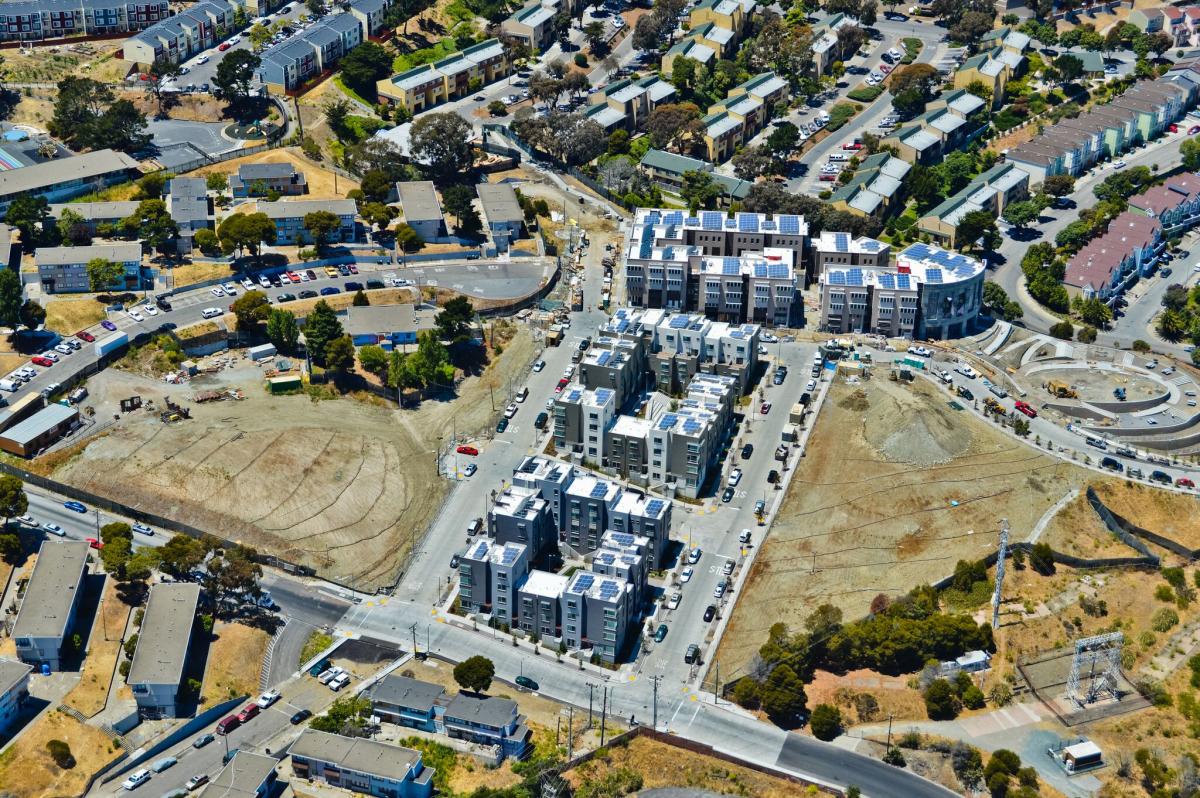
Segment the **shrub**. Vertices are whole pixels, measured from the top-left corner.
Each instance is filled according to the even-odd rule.
[[[58,766],[63,769],[70,769],[75,766],[76,761],[72,754],[68,743],[61,740],[53,739],[46,742],[46,748],[49,754]]]
[[[883,758],[884,762],[893,766],[902,768],[906,766],[906,761],[902,753],[899,748],[894,747],[886,753]]]
[[[759,705],[759,687],[758,683],[748,676],[740,679],[735,686],[733,693],[733,699],[738,705],[748,709],[756,709]]]
[[[883,87],[878,85],[874,86],[868,86],[864,84],[849,92],[846,96],[850,99],[861,102],[872,102],[882,93]]]
[[[958,698],[949,682],[944,679],[935,679],[924,692],[924,698],[929,718],[935,720],[946,720],[953,719],[958,714],[959,708]]]
[[[1062,340],[1072,340],[1074,336],[1074,327],[1070,322],[1062,321],[1051,326],[1049,333],[1053,336]]]
[[[826,704],[819,704],[813,710],[810,720],[810,729],[816,738],[825,741],[830,741],[834,739],[841,733],[842,725],[842,719],[840,711],[836,707]]]
[[[1047,543],[1037,543],[1032,548],[1030,555],[1030,566],[1041,575],[1051,575],[1055,573],[1055,567],[1052,550]]]
[[[1176,612],[1169,608],[1161,608],[1152,615],[1151,622],[1151,626],[1155,631],[1162,632],[1166,632],[1179,623],[1179,618]]]
[[[587,60],[586,56],[582,53],[577,52],[574,56],[574,63],[578,66],[583,67],[587,67]]]
[[[1154,596],[1157,600],[1169,603],[1174,603],[1175,597],[1174,592],[1169,585],[1160,585],[1155,589]]]
[[[836,103],[830,111],[830,121],[826,124],[826,129],[832,132],[837,130],[848,122],[858,111],[861,107],[848,103]]]
[[[1146,353],[1150,351],[1151,347],[1149,343],[1142,339],[1137,339],[1132,344],[1133,351],[1141,353]]]
[[[979,709],[983,707],[985,703],[985,699],[981,690],[976,685],[972,685],[962,692],[962,701],[965,706],[970,709]]]

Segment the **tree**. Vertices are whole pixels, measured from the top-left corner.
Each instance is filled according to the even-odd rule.
[[[114,102],[75,136],[77,145],[95,150],[109,148],[125,152],[135,152],[145,149],[149,144],[151,139],[146,130],[146,118],[130,100],[122,99]]]
[[[965,213],[960,220],[956,229],[956,239],[960,248],[972,248],[990,233],[995,233],[995,217],[991,212],[984,210],[977,210]]]
[[[420,250],[424,242],[418,233],[407,223],[402,222],[397,224],[394,230],[395,241],[397,245],[403,252],[410,253],[415,252]]]
[[[220,242],[215,232],[210,228],[202,228],[196,231],[193,237],[193,243],[202,252],[207,255],[214,255],[220,251]]]
[[[1106,326],[1112,319],[1112,312],[1110,307],[1097,297],[1093,297],[1081,301],[1078,312],[1080,317],[1085,324],[1098,328]]]
[[[294,315],[291,311],[272,307],[267,318],[266,335],[279,351],[288,354],[295,352],[299,336],[299,329]]]
[[[1046,177],[1043,182],[1042,187],[1043,192],[1051,196],[1059,197],[1066,196],[1072,193],[1074,189],[1075,178],[1068,174],[1060,174]],[[1186,138],[1184,143],[1191,140]]]
[[[9,521],[13,518],[24,514],[28,508],[28,498],[24,490],[24,484],[18,477],[7,475],[0,475],[0,513],[4,518],[4,528],[8,527]]]
[[[339,62],[342,78],[346,85],[362,96],[372,101],[376,100],[376,82],[392,74],[392,57],[385,48],[375,42],[364,41],[347,53]]]
[[[316,730],[348,737],[364,737],[368,735],[367,725],[371,714],[372,706],[370,699],[362,695],[339,698],[324,713],[313,718],[309,725]]]
[[[324,364],[325,356],[329,342],[342,336],[344,332],[341,324],[333,310],[325,300],[319,300],[305,320],[304,331],[306,346],[310,357],[320,365]]]
[[[768,150],[767,146],[746,147],[734,155],[731,162],[735,173],[741,179],[751,181],[763,176],[781,172],[779,160]]]
[[[4,218],[5,223],[20,230],[23,250],[34,250],[44,239],[45,232],[49,229],[50,217],[48,199],[23,192],[12,201]]]
[[[276,228],[273,222],[262,212],[250,214],[231,214],[225,218],[217,228],[217,236],[224,251],[228,254],[235,252],[248,251],[256,260],[261,261],[261,244],[266,243],[274,243],[276,236]]]
[[[15,329],[20,322],[23,291],[19,275],[13,270],[5,268],[0,270],[0,325]]]
[[[124,265],[102,258],[94,258],[85,265],[88,276],[90,289],[94,292],[100,292],[124,287],[125,275]]]
[[[699,209],[711,209],[716,201],[724,192],[709,172],[697,170],[684,171],[680,195],[693,215]]]
[[[4,532],[0,534],[0,559],[11,565],[18,561],[23,550],[19,535],[9,532]]]
[[[235,112],[246,109],[255,75],[262,61],[258,55],[248,50],[233,50],[220,59],[213,80],[214,94],[217,98],[228,103]]]
[[[923,211],[932,207],[942,199],[942,180],[935,170],[920,164],[915,164],[910,170],[906,180],[909,194],[917,204],[918,210]]]
[[[61,740],[53,739],[46,742],[46,750],[59,768],[64,769],[71,769],[75,767],[76,761],[67,742]]]
[[[136,210],[124,223],[137,230],[137,235],[142,241],[144,245],[152,250],[162,250],[169,245],[173,246],[178,237],[179,229],[167,208],[166,203],[160,199],[148,199],[140,202]]]
[[[893,96],[893,106],[895,110],[902,118],[909,119],[923,112],[925,107],[926,98],[919,90],[910,88],[896,92]]]
[[[406,358],[407,367],[410,368],[422,386],[438,385],[443,387],[452,385],[454,377],[454,367],[450,364],[447,350],[434,331],[426,330],[418,333],[418,350]]]
[[[1074,327],[1069,321],[1062,321],[1056,323],[1050,327],[1049,331],[1052,336],[1064,340],[1072,340],[1074,336]]]
[[[307,230],[319,253],[324,252],[328,244],[336,237],[341,226],[341,219],[330,211],[318,210],[306,214],[303,218],[303,227]]]
[[[230,307],[236,318],[237,329],[242,332],[253,332],[258,329],[258,325],[269,317],[271,309],[269,299],[265,293],[259,290],[249,290],[234,300]]]
[[[605,29],[603,23],[593,20],[583,27],[582,32],[590,50],[595,54],[606,45],[604,37]]]
[[[695,85],[696,77],[700,67],[699,62],[685,56],[678,56],[673,60],[670,81],[679,91],[684,92],[690,91]]]
[[[622,128],[619,128],[607,137],[606,151],[610,155],[624,155],[629,153],[630,145],[630,137],[628,131]]]
[[[469,333],[471,324],[475,316],[475,310],[470,300],[466,296],[458,295],[444,303],[441,310],[435,317],[436,328],[441,337],[452,342],[465,339]]]
[[[22,303],[19,314],[20,323],[30,330],[36,329],[45,322],[46,315],[46,311],[37,301],[30,299]]]
[[[1024,200],[1009,203],[1005,208],[1002,214],[1004,220],[1017,229],[1022,229],[1038,220],[1040,213],[1038,204],[1030,200]]]
[[[959,43],[972,44],[978,42],[979,38],[993,28],[994,11],[990,13],[978,11],[968,11],[960,16],[949,28],[948,33],[950,39]]]
[[[377,201],[364,202],[360,210],[360,214],[366,222],[370,225],[381,229],[386,227],[397,214],[397,210],[393,207]]]
[[[64,246],[88,246],[92,240],[91,232],[85,219],[80,214],[68,207],[63,209],[60,213],[56,225],[58,234]]]
[[[256,52],[264,48],[270,41],[272,37],[271,31],[265,26],[261,24],[255,24],[248,32],[247,36],[252,45],[252,49]]]
[[[328,342],[325,348],[325,366],[332,370],[343,373],[353,368],[356,354],[353,341],[349,335],[343,335]]]
[[[156,103],[158,117],[166,116],[166,110],[172,99],[172,95],[164,91],[164,84],[183,74],[181,65],[176,61],[166,57],[162,57],[155,60],[146,72],[150,78],[147,82],[147,90],[154,98]]]
[[[1030,566],[1041,575],[1050,575],[1054,573],[1056,569],[1051,548],[1047,543],[1036,543],[1032,548],[1029,557]]]
[[[794,151],[799,141],[799,130],[792,122],[785,120],[776,125],[767,139],[766,146],[771,152],[781,157],[787,157]]]
[[[785,728],[790,728],[794,726],[805,709],[807,698],[803,687],[803,683],[792,668],[786,664],[779,664],[774,667],[759,691],[761,706],[773,722]]]
[[[809,722],[810,729],[816,738],[828,742],[837,737],[842,732],[842,717],[839,709],[828,704],[818,704],[813,710]]]
[[[472,131],[470,123],[454,113],[432,113],[423,116],[412,124],[410,135],[410,151],[414,160],[426,167],[434,181],[443,184],[469,171],[473,164],[474,159],[470,141]]]
[[[957,716],[959,709],[959,700],[953,688],[946,679],[934,679],[926,689],[923,696],[929,718],[935,720],[950,720]]]
[[[85,146],[82,142],[94,122],[115,98],[113,91],[107,86],[90,78],[68,77],[58,82],[54,111],[49,127],[52,133],[70,145]]]
[[[346,121],[352,109],[350,102],[345,97],[336,97],[323,104],[322,109],[327,123],[339,140],[344,140],[349,132],[346,125]]]
[[[202,541],[184,534],[176,534],[158,550],[160,567],[166,572],[177,578],[183,578],[203,562],[208,553],[208,548]]]
[[[1184,139],[1179,146],[1183,168],[1189,171],[1195,171],[1200,169],[1200,140],[1190,137]]]
[[[491,683],[495,674],[494,663],[489,659],[480,655],[475,655],[454,666],[453,672],[454,679],[462,689],[477,693],[481,693],[487,690]]]
[[[394,183],[385,171],[378,169],[372,169],[362,176],[361,189],[365,197],[373,203],[385,203],[393,189]]]
[[[443,203],[446,211],[456,219],[456,231],[460,234],[472,235],[482,227],[481,221],[474,205],[474,194],[468,186],[460,184],[456,184],[447,187],[442,191]]]
[[[222,553],[209,558],[206,568],[208,574],[203,583],[205,591],[219,612],[229,599],[255,599],[262,593],[257,581],[262,573],[261,566],[255,561],[256,553],[250,548],[235,544],[223,549]]]
[[[1055,72],[1057,73],[1060,83],[1064,84],[1078,80],[1084,73],[1084,68],[1082,60],[1073,54],[1064,54],[1057,57],[1053,63]]]
[[[699,107],[692,102],[659,105],[647,116],[647,130],[653,147],[660,149],[673,150],[682,154],[689,154],[701,140],[705,129],[702,122]]]
[[[371,344],[361,347],[358,353],[358,360],[363,369],[374,374],[381,375],[386,373],[388,367],[389,359],[388,355],[380,346]]]

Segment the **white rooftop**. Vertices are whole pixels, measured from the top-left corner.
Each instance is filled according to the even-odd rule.
[[[568,583],[568,577],[563,575],[540,570],[533,570],[528,575],[523,585],[520,586],[519,591],[547,598],[557,598],[561,596]]]

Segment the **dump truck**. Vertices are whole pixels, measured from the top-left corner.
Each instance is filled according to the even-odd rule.
[[[1077,394],[1075,390],[1071,388],[1069,384],[1060,380],[1050,380],[1047,384],[1047,390],[1054,396],[1058,398],[1076,398]]]
[[[1005,409],[1000,404],[997,400],[989,396],[984,398],[983,403],[986,411],[997,414],[1002,415],[1006,413]]]

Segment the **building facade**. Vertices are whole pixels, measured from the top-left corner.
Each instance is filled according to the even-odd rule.
[[[0,6],[0,40],[26,42],[86,35],[105,35],[141,31],[168,17],[170,13],[167,0],[84,0],[80,2],[65,0],[13,0]]]
[[[6,731],[18,718],[29,696],[28,684],[32,666],[19,661],[7,658],[0,658],[0,732]]]
[[[138,242],[115,242],[77,247],[47,247],[37,249],[36,256],[39,280],[47,293],[89,292],[93,290],[87,270],[87,264],[94,259],[101,259],[120,264],[124,276],[106,288],[110,290],[137,290],[143,287],[146,276],[142,268],[142,245]]]
[[[339,229],[332,237],[331,242],[351,243],[358,240],[357,205],[353,199],[342,200],[299,200],[259,201],[257,206],[259,211],[265,213],[276,227],[276,244],[312,244],[312,238],[309,232],[304,226],[304,218],[307,214],[319,211],[329,211],[340,219]]]
[[[420,751],[363,738],[352,738],[306,728],[289,749],[293,774],[299,778],[312,780],[379,798],[430,798],[433,793],[433,770],[424,767]]]
[[[190,648],[200,594],[200,585],[192,583],[160,583],[151,587],[137,645],[126,682],[131,688],[141,716],[147,718],[177,717],[183,707],[181,692],[184,673]]]
[[[87,543],[82,541],[46,541],[41,545],[33,573],[27,585],[12,633],[18,657],[21,661],[37,667],[48,666],[53,670],[58,670],[61,664],[65,645],[75,621],[79,600],[83,592],[89,548]]]

